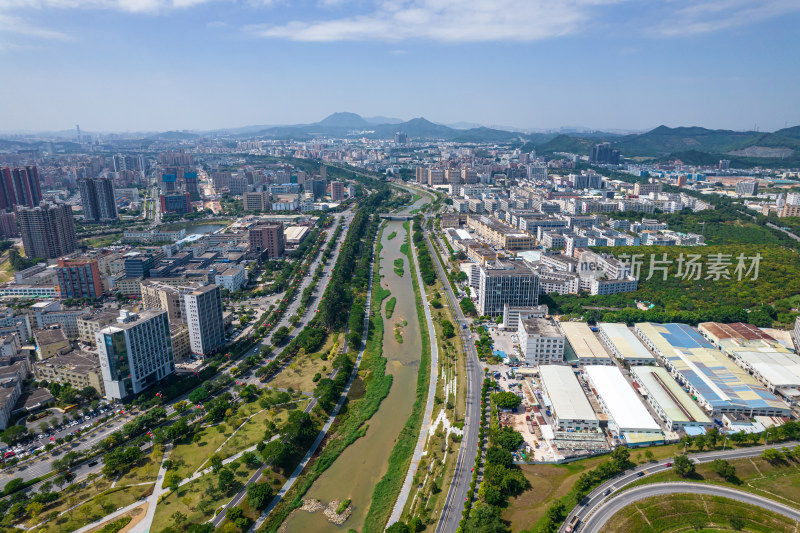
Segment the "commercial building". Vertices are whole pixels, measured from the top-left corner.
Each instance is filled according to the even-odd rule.
[[[119,220],[116,202],[116,197],[113,179],[105,178],[82,178],[78,182],[81,198],[81,204],[83,208],[83,221],[89,223],[113,223]]]
[[[656,183],[643,183],[639,182],[634,185],[634,195],[639,196],[645,196],[651,193],[658,193],[662,192],[662,185],[660,182]]]
[[[243,208],[246,211],[267,211],[271,209],[271,193],[268,191],[258,191],[256,192],[244,192],[242,196]]]
[[[521,351],[526,363],[531,366],[557,363],[563,361],[565,338],[555,322],[542,318],[519,319],[517,333]]]
[[[518,307],[532,307],[538,304],[539,287],[537,274],[521,262],[512,262],[502,263],[498,261],[493,265],[488,265],[480,268],[478,295],[479,312],[481,316],[490,316],[495,317],[501,315],[505,306]]]
[[[122,399],[138,393],[168,376],[175,370],[169,323],[166,311],[160,310],[146,310],[139,315],[122,310],[116,324],[105,328],[96,333],[96,342],[98,347],[106,397],[110,399]]]
[[[285,249],[283,224],[263,224],[255,226],[249,230],[249,237],[250,251],[262,253],[266,251],[266,256],[270,258],[280,257],[283,253]]]
[[[28,371],[27,360],[5,357],[0,360],[0,431],[7,429],[16,403],[22,393],[23,382],[27,375]]]
[[[707,412],[715,414],[724,413],[737,413],[749,416],[763,415],[768,416],[788,416],[792,413],[788,406],[727,357],[716,349],[705,339],[688,325],[673,323],[667,324],[637,323],[635,331],[642,340],[659,358],[675,379],[687,389]]]
[[[568,366],[552,365],[542,365],[539,369],[543,392],[549,399],[552,416],[560,430],[568,430],[572,429],[591,430],[599,427],[599,419],[585,395],[581,385],[572,369]]]
[[[238,267],[230,267],[221,271],[215,275],[215,283],[220,286],[220,287],[232,292],[237,290],[244,286],[247,280],[245,268],[236,266]]]
[[[480,217],[469,216],[467,219],[467,226],[474,231],[479,236],[496,247],[510,251],[521,250],[528,250],[533,248],[535,243],[535,239],[531,234],[523,232],[518,229],[486,216],[478,216]]]
[[[176,362],[186,361],[189,357],[191,353],[191,347],[188,326],[184,323],[178,323],[170,322],[170,332],[174,358]]]
[[[758,184],[759,184],[757,180],[744,180],[737,182],[735,189],[736,195],[743,196],[754,197],[758,195]]]
[[[225,341],[225,333],[221,295],[219,287],[215,284],[211,284],[188,291],[183,292],[182,296],[184,305],[185,321],[188,325],[191,349],[193,353],[204,356],[212,353],[223,345]]]
[[[722,323],[709,322],[698,324],[699,332],[734,361],[738,365],[751,374],[771,391],[791,399],[795,403],[800,396],[800,357],[754,325],[743,323],[722,324]]]
[[[660,425],[654,420],[637,396],[631,386],[625,379],[618,367],[614,366],[601,366],[591,365],[584,367],[583,372],[587,379],[587,383],[596,391],[599,402],[604,411],[610,416],[609,428],[614,434],[625,437],[629,444],[640,444],[637,434],[658,434],[663,439]]]
[[[559,326],[564,333],[567,341],[565,348],[565,361],[571,364],[588,365],[612,365],[613,361],[599,340],[591,330],[587,323],[567,321],[568,322],[560,322]]]
[[[336,202],[340,202],[344,200],[344,183],[337,181],[331,181],[331,201]]]
[[[665,368],[656,366],[640,366],[631,369],[631,374],[641,393],[661,419],[665,422],[666,427],[672,431],[681,430],[688,426],[696,426],[705,427],[713,425],[712,421],[700,407],[696,404],[692,400],[679,384],[673,379]]]
[[[612,148],[611,144],[607,142],[595,145],[592,149],[589,162],[599,164],[605,164],[618,165],[620,160],[620,151]]]
[[[37,166],[25,166],[27,167],[12,168],[8,167],[0,168],[0,211],[18,206],[25,206],[31,208],[38,206],[42,199],[42,195]]]
[[[34,363],[33,368],[35,379],[39,381],[46,381],[53,383],[70,384],[75,390],[80,390],[86,387],[93,387],[102,397],[105,393],[101,367],[99,357],[95,354],[74,350],[65,354],[55,356],[39,362]]]
[[[308,235],[310,231],[309,226],[290,226],[284,229],[284,237],[286,248],[297,248]]]
[[[24,248],[26,256],[30,258],[56,258],[77,250],[77,240],[71,207],[65,204],[42,202],[39,206],[31,208],[23,207],[18,208],[17,215]]]
[[[58,258],[57,272],[59,289],[62,298],[81,299],[97,299],[102,297],[103,293],[102,281],[97,260],[91,259],[64,259]]]
[[[190,201],[200,201],[200,196],[198,186],[198,177],[197,172],[187,172],[189,171],[183,173],[184,185],[185,191],[190,197]]]
[[[656,363],[656,359],[647,349],[630,329],[623,323],[598,323],[599,335],[602,340],[614,356],[627,365],[650,365]]]
[[[186,214],[192,212],[191,199],[190,193],[181,194],[160,195],[160,207],[162,213],[181,214]]]

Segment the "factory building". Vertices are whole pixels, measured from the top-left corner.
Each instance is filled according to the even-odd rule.
[[[650,365],[656,363],[656,359],[633,333],[624,323],[598,323],[599,335],[602,340],[615,357],[622,362],[628,365]]]
[[[700,407],[693,402],[691,398],[669,374],[667,370],[662,367],[652,366],[638,366],[631,369],[631,374],[639,388],[639,392],[643,395],[653,409],[665,423],[668,429],[675,431],[691,426],[707,427],[713,425],[712,421]]]
[[[541,365],[539,370],[543,391],[548,396],[552,415],[559,429],[563,430],[574,429],[593,429],[599,427],[599,420],[591,405],[585,395],[580,383],[571,367],[556,365]]]

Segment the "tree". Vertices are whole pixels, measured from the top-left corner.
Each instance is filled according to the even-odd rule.
[[[384,533],[410,533],[409,527],[404,522],[398,521],[393,524],[386,529]]]
[[[740,531],[745,528],[745,523],[744,519],[738,516],[730,516],[728,519],[729,524],[734,531]]]
[[[507,468],[512,466],[513,461],[513,457],[509,451],[497,446],[492,446],[488,448],[487,453],[486,460],[488,464],[500,465]]]
[[[187,521],[187,516],[179,511],[175,511],[171,516],[171,517],[173,521],[177,526],[181,526],[183,524]]]
[[[731,481],[735,478],[736,474],[736,470],[734,466],[728,461],[723,459],[714,459],[710,465],[712,470],[727,481]]]
[[[9,427],[0,434],[0,440],[10,445],[13,445],[24,438],[28,435],[28,431],[25,427],[17,425]]]
[[[463,533],[506,533],[508,529],[504,522],[500,518],[499,511],[494,507],[480,503],[474,506],[469,516],[466,520],[462,529]]]
[[[783,460],[783,455],[778,450],[770,448],[763,451],[761,455],[761,458],[773,464],[777,463]]]
[[[695,437],[694,441],[697,448],[701,451],[705,448],[706,444],[706,440],[704,436],[703,435],[699,435]]]
[[[266,507],[273,495],[273,489],[266,483],[255,483],[247,486],[247,500],[249,505],[255,509],[262,510]]]
[[[496,441],[501,447],[507,449],[505,450],[513,451],[517,450],[524,440],[521,434],[509,427],[505,427],[497,432]]]
[[[708,522],[707,517],[703,515],[695,513],[696,514],[689,514],[688,519],[689,525],[693,527],[695,531],[699,531],[702,529],[704,529]]]
[[[691,476],[695,471],[695,466],[693,462],[685,455],[678,455],[675,459],[673,463],[673,470],[681,477],[685,478]]]
[[[522,400],[519,396],[511,392],[505,391],[494,394],[494,400],[496,404],[500,409],[504,409],[515,410],[521,404]]]
[[[653,461],[654,457],[654,455],[652,451],[648,449],[649,450],[646,450],[644,455],[646,460],[649,461]]]
[[[235,481],[235,476],[233,472],[229,469],[225,468],[221,468],[218,473],[219,474],[218,481],[218,488],[223,491],[229,490],[233,485]]]

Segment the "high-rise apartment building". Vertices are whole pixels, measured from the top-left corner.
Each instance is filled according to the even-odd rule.
[[[658,193],[662,192],[662,184],[659,182],[655,183],[636,183],[634,186],[634,195],[639,196],[645,196],[651,193],[651,192]]]
[[[427,170],[428,177],[427,181],[429,186],[441,185],[445,184],[445,171],[442,169],[434,169],[432,168]]]
[[[56,269],[60,294],[62,298],[83,299],[96,299],[102,297],[103,293],[101,276],[97,260],[91,259],[59,259]]]
[[[184,214],[192,212],[191,197],[189,193],[181,194],[160,195],[160,207],[162,213]]]
[[[612,148],[610,143],[606,142],[595,145],[592,149],[590,157],[590,163],[607,164],[618,165],[620,160],[620,151]]]
[[[42,199],[41,189],[37,166],[26,166],[28,167],[13,168],[5,167],[0,169],[0,210],[18,206],[37,207]]]
[[[267,251],[267,256],[271,258],[279,257],[283,254],[285,247],[283,224],[266,224],[255,226],[249,230],[249,243],[251,252],[260,252]]]
[[[539,283],[538,275],[529,268],[519,262],[503,263],[498,262],[494,265],[481,267],[480,274],[478,296],[479,312],[480,316],[490,316],[494,317],[502,315],[504,306],[515,307],[532,307],[538,305]]]
[[[189,331],[191,351],[199,355],[209,355],[224,345],[225,339],[223,313],[220,287],[215,284],[211,284],[182,292],[184,315]]]
[[[25,252],[28,258],[56,258],[77,250],[77,239],[73,220],[71,207],[67,204],[43,202],[39,206],[31,208],[25,207],[18,207],[17,216]]]
[[[147,310],[137,315],[123,309],[115,324],[98,331],[95,336],[98,349],[106,396],[110,399],[123,399],[136,394],[172,374],[175,369],[169,322],[167,312],[162,310]]]
[[[331,184],[331,200],[334,202],[340,202],[344,200],[344,182],[334,181]]]
[[[312,192],[315,198],[320,198],[324,196],[326,192],[327,184],[325,178],[319,179],[307,180],[305,186],[304,184],[304,189]]]
[[[18,230],[16,222],[16,218],[15,214],[11,212],[5,213],[0,213],[0,236],[6,237],[10,237],[18,235]]]
[[[189,194],[191,201],[200,201],[200,196],[198,186],[198,177],[197,172],[184,172],[183,176],[184,180],[184,184],[186,193]]]
[[[114,184],[112,180],[107,178],[83,178],[78,181],[85,222],[92,223],[113,223],[119,220],[116,203],[116,198]]]
[[[419,184],[427,184],[427,170],[424,166],[420,166],[415,168],[416,182]]]
[[[465,167],[461,169],[461,182],[467,184],[475,184],[479,182],[478,173],[476,169],[469,167]]]

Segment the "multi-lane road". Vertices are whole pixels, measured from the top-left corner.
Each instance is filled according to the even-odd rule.
[[[465,501],[468,496],[477,451],[480,416],[480,393],[483,377],[476,349],[469,330],[462,326],[468,323],[460,308],[459,301],[453,291],[440,261],[439,255],[430,239],[429,232],[425,229],[424,236],[431,253],[436,270],[444,288],[451,308],[455,316],[465,350],[466,378],[467,388],[464,434],[457,458],[454,473],[435,533],[455,533],[459,526]]]
[[[563,532],[576,514],[579,518],[581,525],[579,530],[583,531],[585,527],[595,523],[594,515],[607,506],[611,500],[620,501],[625,501],[616,499],[621,496],[612,496],[615,492],[626,486],[647,476],[670,469],[673,457],[639,466],[623,473],[599,486],[586,496],[582,502],[571,511],[559,531]],[[767,448],[781,448],[785,446],[791,447],[798,443],[792,442],[720,451],[713,451],[688,455],[697,464],[710,462],[716,459],[724,459],[728,460],[758,456]],[[662,484],[652,484],[653,488]],[[626,491],[622,493],[622,497],[630,491]]]
[[[635,487],[609,499],[590,516],[580,529],[581,532],[590,533],[601,533],[604,529],[606,523],[618,512],[627,506],[637,501],[645,498],[677,493],[686,493],[702,495],[720,496],[744,503],[757,506],[788,517],[800,523],[800,510],[795,509],[764,497],[743,491],[721,486],[701,483],[670,482],[666,483],[651,484]]]

